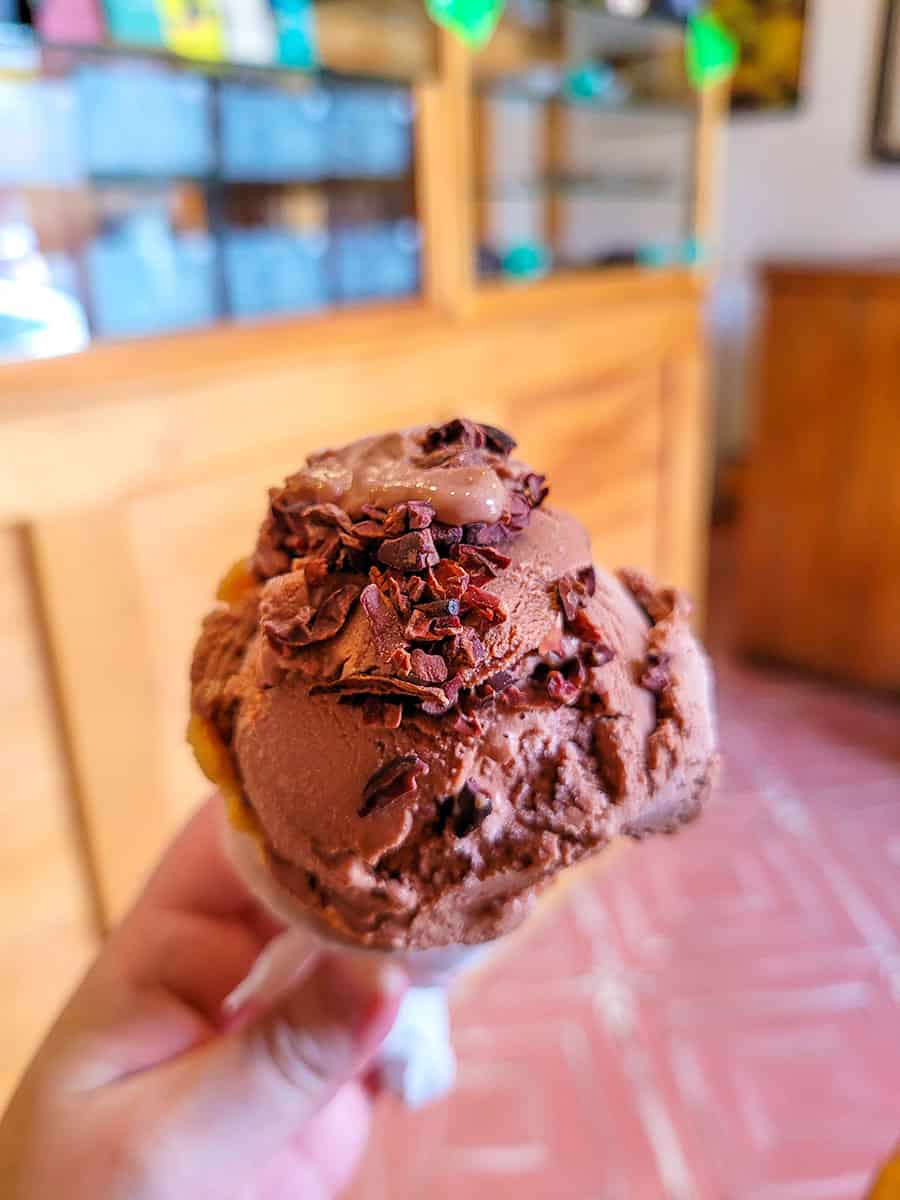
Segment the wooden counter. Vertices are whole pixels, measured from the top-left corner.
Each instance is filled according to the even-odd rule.
[[[741,639],[749,652],[859,683],[900,690],[900,476],[900,264],[787,264],[769,267],[763,274],[766,308],[762,332],[762,365],[746,490],[741,567]]]

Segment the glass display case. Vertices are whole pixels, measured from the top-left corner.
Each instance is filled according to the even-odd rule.
[[[687,84],[683,64],[684,18],[692,0],[605,0],[582,5],[545,0],[511,0],[489,46],[474,54],[429,22],[423,0],[210,0],[194,5],[154,0],[41,0],[32,27],[0,21],[0,360],[68,352],[99,340],[155,335],[217,324],[314,313],[408,297],[459,312],[482,281],[531,279],[559,270],[693,265],[705,253],[698,216],[703,107]]]
[[[406,52],[400,63],[409,78],[341,73],[322,67],[318,41],[312,71],[286,65],[190,61],[151,44],[158,29],[147,17],[153,5],[109,5],[109,34],[126,39],[128,46],[89,44],[77,38],[78,22],[46,5],[40,41],[24,28],[8,25],[0,78],[0,126],[4,131],[4,153],[0,159],[0,276],[7,299],[0,320],[0,359],[69,351],[96,339],[131,337],[202,327],[224,320],[307,313],[356,303],[413,295],[419,290],[420,238],[415,209],[413,77],[426,69],[433,31],[420,8],[421,22],[407,20]],[[316,33],[334,58],[364,68],[362,49],[339,31],[352,25],[350,7],[335,0]],[[386,48],[367,57],[375,65],[393,49],[390,33]],[[305,57],[297,41],[292,52],[298,64]]]
[[[699,119],[698,97],[689,85],[684,66],[684,23],[676,18],[691,5],[671,6],[665,16],[651,14],[638,21],[617,13],[636,12],[648,5],[565,5],[516,0],[509,4],[494,42],[475,63],[477,270],[481,277],[533,278],[552,270],[595,269],[609,266],[694,264],[702,254],[696,228],[695,193]]]

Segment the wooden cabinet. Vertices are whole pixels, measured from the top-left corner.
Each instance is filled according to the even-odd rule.
[[[742,642],[749,652],[867,685],[900,690],[900,472],[896,469],[900,436],[900,271],[866,266],[810,266],[773,267],[765,273],[766,307],[755,434],[746,487],[740,592]]]

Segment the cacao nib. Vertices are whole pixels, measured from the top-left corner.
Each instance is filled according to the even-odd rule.
[[[435,598],[445,598],[460,599],[469,587],[469,574],[457,563],[447,558],[439,562],[436,567],[428,571],[426,578],[429,587]]]
[[[394,759],[372,775],[364,788],[359,816],[364,817],[373,812],[382,810],[395,801],[414,795],[418,786],[418,778],[428,772],[428,765],[415,754],[408,754]]]
[[[384,536],[384,527],[382,522],[377,521],[370,519],[355,523],[351,528],[351,532],[359,539],[367,540],[381,540]]]
[[[405,584],[405,592],[412,602],[416,603],[421,599],[425,592],[427,587],[425,580],[419,576],[414,575],[406,577]]]
[[[589,647],[586,647],[583,653],[586,665],[590,667],[602,667],[615,658],[615,650],[602,643],[597,643]]]
[[[328,526],[335,526],[348,531],[351,527],[351,521],[349,515],[337,505],[332,503],[319,503],[301,507],[300,514],[306,521]],[[291,512],[296,511],[295,506],[290,506],[283,511]]]
[[[587,642],[594,644],[605,644],[605,634],[583,608],[581,609],[570,624],[571,631]]]
[[[532,507],[539,507],[549,492],[545,476],[532,472],[524,476],[521,482],[522,490],[527,500]]]
[[[456,797],[453,808],[452,831],[455,837],[464,838],[476,831],[492,811],[492,802],[487,792],[474,780],[468,779]]]
[[[531,515],[531,507],[525,497],[519,493],[513,492],[509,497],[507,509],[503,519],[511,533],[518,533],[528,526]]]
[[[411,654],[411,662],[410,673],[415,680],[430,684],[441,684],[448,678],[448,669],[446,661],[440,655],[430,654],[420,649],[414,649]]]
[[[407,531],[407,507],[405,502],[401,502],[391,506],[388,511],[383,523],[384,534],[390,537]]]
[[[438,522],[433,522],[431,526],[432,535],[436,546],[443,548],[457,544],[461,541],[463,532],[461,526],[454,526],[448,525]]]
[[[647,657],[646,664],[640,676],[639,682],[642,687],[658,695],[671,683],[670,664],[670,656],[666,653],[660,654],[650,653]]]
[[[489,695],[501,693],[515,681],[515,677],[512,671],[506,670],[501,670],[488,678],[481,686],[488,690]]]
[[[462,606],[464,611],[473,613],[492,625],[507,620],[507,612],[500,598],[482,588],[470,585],[462,598]]]
[[[472,573],[480,572],[490,578],[495,576],[498,569],[502,570],[509,566],[512,560],[509,556],[489,546],[460,545],[454,553],[454,558]]]
[[[396,648],[391,654],[387,664],[391,669],[400,675],[406,676],[410,674],[411,670],[411,656],[408,648],[405,646]]]
[[[508,528],[500,521],[493,523],[474,523],[463,527],[463,542],[469,545],[478,546],[494,546],[503,543],[509,539],[510,534]]]
[[[425,529],[410,532],[395,538],[385,540],[378,549],[377,556],[378,561],[403,572],[420,571],[434,566],[440,561],[429,530]]]
[[[550,671],[545,684],[548,696],[556,703],[567,705],[573,703],[578,697],[580,690],[577,684],[568,680],[558,671]]]
[[[392,655],[406,644],[402,625],[394,607],[373,582],[365,587],[360,595],[360,603],[369,622],[374,646],[379,659],[386,663],[390,661]]]
[[[419,606],[417,611],[429,617],[458,616],[460,611],[460,604],[458,599],[454,598],[446,598],[433,601]]]
[[[409,530],[419,530],[427,528],[432,524],[435,514],[433,506],[428,501],[407,501],[407,521]]]
[[[470,626],[464,626],[458,633],[452,657],[454,664],[473,666],[482,661],[486,653],[484,645],[476,632]]]

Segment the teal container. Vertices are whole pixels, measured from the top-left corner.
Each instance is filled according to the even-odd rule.
[[[275,23],[277,60],[280,65],[309,70],[319,65],[312,0],[271,0]]]

